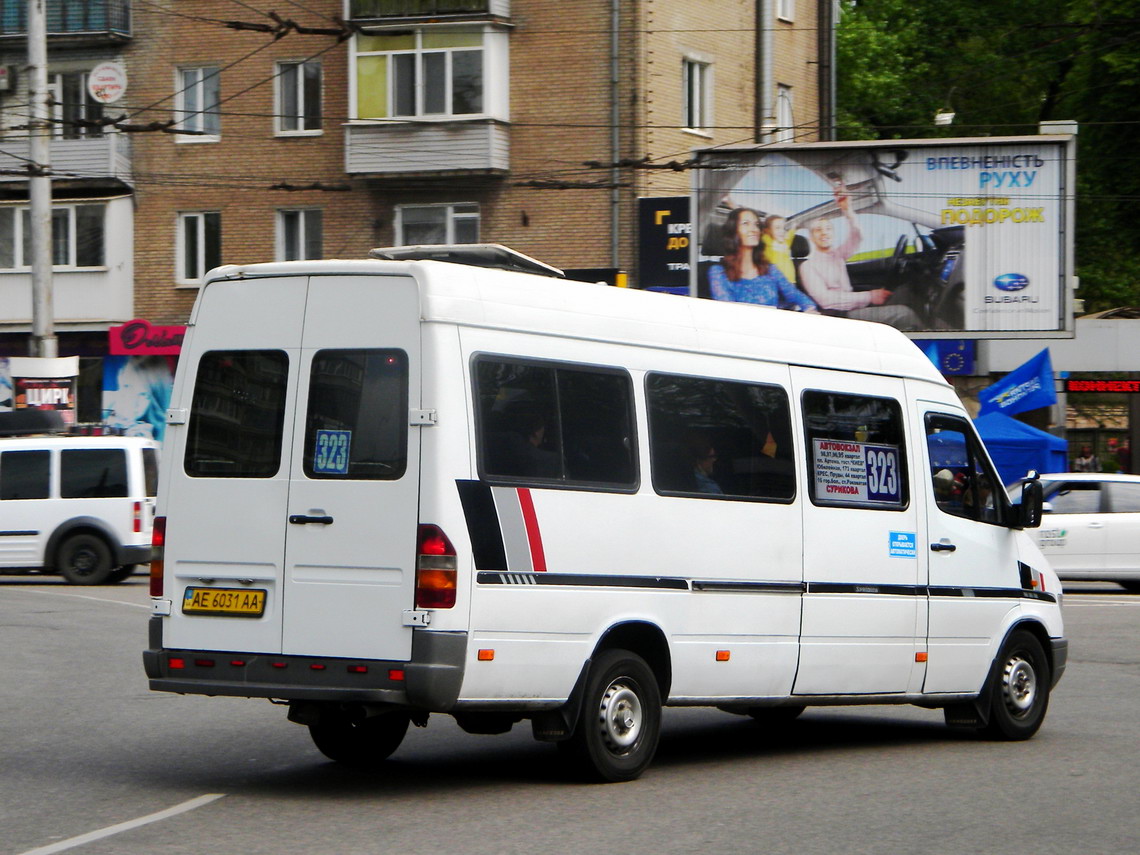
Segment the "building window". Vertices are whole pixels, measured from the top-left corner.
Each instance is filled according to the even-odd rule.
[[[397,245],[453,244],[476,243],[479,239],[479,209],[476,203],[419,206],[398,206],[397,211]]]
[[[777,17],[783,20],[792,21],[795,16],[795,0],[775,0]]]
[[[356,36],[355,48],[356,118],[368,119],[375,118],[437,116],[471,116],[486,113],[485,33],[481,30],[432,28],[388,34]]]
[[[682,123],[685,128],[695,130],[706,130],[711,127],[711,67],[709,63],[685,58],[682,68],[683,102],[683,112]]]
[[[175,137],[181,142],[194,141],[215,142],[220,135],[220,71],[214,67],[180,68],[177,82],[176,115],[179,119],[178,128],[192,134],[180,134]]]
[[[795,142],[795,126],[793,110],[792,91],[791,87],[783,85],[778,85],[776,103],[776,122],[775,141],[781,143]]]
[[[278,62],[277,67],[277,133],[284,134],[318,133],[322,130],[321,100],[322,68],[320,62],[307,61],[303,62]]]
[[[52,101],[53,134],[64,139],[76,139],[102,136],[104,132],[102,125],[91,125],[104,117],[104,105],[91,97],[87,90],[87,72],[69,72],[49,75],[49,91]]]
[[[300,209],[278,211],[277,234],[277,260],[286,261],[318,259],[323,258],[323,212],[319,209]]]
[[[53,267],[58,269],[100,267],[104,265],[105,228],[104,223],[105,206],[101,205],[69,205],[52,207],[52,233],[51,246]],[[29,208],[6,207],[0,209],[0,269],[28,269],[31,265],[31,221]]]
[[[221,264],[221,225],[219,212],[195,212],[179,214],[177,242],[177,267],[176,280],[181,284],[199,284],[207,271]]]

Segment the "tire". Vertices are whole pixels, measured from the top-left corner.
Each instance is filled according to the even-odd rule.
[[[99,585],[107,582],[113,570],[111,551],[105,541],[97,535],[82,533],[66,538],[56,552],[56,566],[60,574],[69,582],[76,585]]]
[[[572,765],[587,781],[617,782],[634,780],[642,774],[652,761],[660,738],[661,716],[660,690],[654,673],[640,656],[625,650],[614,649],[601,652],[591,665],[574,734],[569,741],[559,744],[568,755]]]
[[[400,711],[394,711],[355,721],[344,715],[325,716],[317,723],[309,725],[310,735],[317,748],[328,758],[346,766],[363,770],[373,770],[385,761],[402,743],[410,722],[410,714]]]
[[[111,584],[116,584],[125,580],[134,574],[138,565],[134,564],[127,564],[114,569],[107,578],[107,582]]]
[[[761,707],[752,707],[747,710],[747,714],[754,720],[762,725],[777,726],[784,725],[798,718],[807,708],[803,705],[795,705],[791,706]]]
[[[1051,683],[1049,665],[1041,644],[1033,634],[1024,630],[1015,630],[1005,642],[994,664],[991,676],[991,701],[989,721],[982,729],[982,734],[990,738],[1011,741],[1024,740],[1033,736],[1041,726],[1047,710]]]

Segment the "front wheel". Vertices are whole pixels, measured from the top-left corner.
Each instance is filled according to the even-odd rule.
[[[1050,690],[1050,667],[1041,644],[1032,633],[1017,629],[1007,639],[998,656],[991,678],[991,702],[989,722],[982,729],[982,733],[991,738],[1006,740],[1024,740],[1033,736],[1040,727],[1047,710]]]
[[[105,541],[96,535],[83,533],[68,537],[61,545],[57,553],[56,566],[60,573],[68,582],[78,585],[99,585],[107,582],[113,570],[111,552]]]
[[[407,731],[410,721],[409,713],[400,711],[392,711],[358,721],[343,715],[331,715],[322,717],[320,721],[309,725],[310,735],[317,748],[327,757],[341,764],[363,770],[374,769],[391,755],[400,745]]]
[[[597,781],[614,782],[635,780],[648,767],[656,751],[660,735],[661,717],[661,696],[655,675],[643,659],[630,651],[615,649],[603,651],[592,663],[575,732],[565,745],[573,763],[586,778]]]

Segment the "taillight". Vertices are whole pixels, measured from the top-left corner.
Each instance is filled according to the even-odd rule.
[[[133,503],[133,532],[138,533],[142,532],[142,503],[138,501]]]
[[[164,550],[166,530],[166,517],[162,516],[154,518],[152,530],[152,559],[150,565],[150,597],[161,597],[163,592],[164,562]]]
[[[456,551],[444,532],[435,524],[421,524],[418,528],[417,563],[415,604],[417,608],[432,609],[442,609],[454,607],[456,600],[457,576]]]

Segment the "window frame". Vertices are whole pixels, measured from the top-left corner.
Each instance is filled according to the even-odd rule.
[[[197,132],[174,134],[177,143],[213,143],[221,141],[221,105],[220,79],[221,69],[217,66],[186,66],[175,69],[175,114],[178,118],[175,127],[179,130]],[[187,74],[194,74],[196,79],[188,83]],[[188,103],[192,94],[197,103]],[[211,95],[214,103],[208,103]]]
[[[777,84],[776,102],[776,120],[774,136],[774,141],[778,143],[795,143],[796,132],[794,110],[793,87],[785,84]]]
[[[275,135],[280,136],[318,136],[323,134],[323,67],[321,62],[314,60],[277,60],[276,65],[274,103]],[[310,105],[305,72],[307,68],[316,68],[316,86],[315,105]],[[291,114],[287,109],[287,98],[290,88],[297,107]],[[293,68],[295,80],[289,81],[287,72]],[[295,122],[297,127],[287,127],[289,120]]]
[[[56,139],[81,139],[103,137],[106,132],[102,126],[84,126],[72,124],[75,119],[69,118],[68,113],[73,113],[76,119],[95,121],[104,117],[105,105],[91,97],[87,87],[89,70],[53,72],[49,73],[48,90],[53,102],[51,106],[52,116],[56,123],[52,128],[52,137]],[[79,98],[77,102],[68,100],[68,82],[73,82],[78,90]]]
[[[498,116],[505,119],[505,98],[509,83],[506,78],[507,49],[506,34],[486,25],[420,25],[398,31],[382,31],[353,37],[351,53],[350,118],[355,121],[397,120],[402,121],[466,121]],[[455,112],[456,67],[454,53],[479,53],[480,71],[479,110],[475,112]],[[361,116],[360,88],[361,59],[381,58],[382,64],[384,106],[379,115]],[[437,91],[426,82],[425,56],[444,55],[443,92],[441,96],[445,110],[441,112],[428,110],[427,98],[436,96]],[[413,46],[380,50],[362,49],[362,38],[409,34],[414,40]],[[425,36],[445,35],[451,33],[477,35],[480,44],[467,46],[424,47]],[[398,107],[403,99],[399,82],[404,79],[401,57],[411,57],[413,105],[410,113]]]
[[[176,238],[176,257],[175,280],[178,285],[196,287],[201,285],[207,272],[216,265],[210,263],[210,256],[215,254],[220,265],[223,244],[222,239],[221,211],[184,211],[177,214]],[[187,265],[186,226],[191,219],[197,222],[195,229],[197,246],[194,261],[197,268],[197,277],[187,276]],[[217,248],[215,253],[208,252],[207,244],[211,231],[208,218],[216,217]]]
[[[690,132],[708,136],[713,125],[712,109],[713,105],[712,64],[710,60],[692,55],[685,55],[682,60],[682,71],[681,94],[682,106],[681,125],[683,130]],[[694,80],[694,73],[698,79]]]
[[[107,205],[101,202],[93,203],[76,202],[72,203],[53,204],[51,211],[52,223],[52,234],[51,247],[53,271],[70,271],[105,270],[107,266],[107,236],[106,223]],[[32,266],[29,258],[30,238],[26,222],[30,216],[30,207],[26,205],[2,205],[0,211],[12,211],[10,224],[0,222],[0,230],[11,227],[11,238],[12,266],[0,264],[1,271],[30,271]],[[81,239],[79,208],[100,209],[98,233],[100,263],[79,265]],[[66,236],[58,235],[57,222],[61,215],[66,217]],[[65,245],[66,261],[60,263],[57,259],[57,249]]]
[[[968,506],[963,502],[963,512],[959,513],[946,507],[939,500],[934,481],[933,461],[926,479],[932,504],[940,512],[949,516],[993,526],[1008,528],[1015,518],[1007,492],[995,468],[984,451],[984,446],[969,422],[961,416],[949,413],[932,411],[925,414],[923,420],[923,438],[929,456],[929,442],[934,429],[953,431],[964,435],[966,463],[971,472],[968,488],[973,497],[972,505]],[[985,519],[982,514],[985,510],[977,491],[978,476],[984,476],[989,480],[991,488],[993,519]]]
[[[441,244],[448,245],[463,243],[478,243],[481,226],[481,211],[478,202],[455,202],[453,203],[403,204],[396,206],[394,219],[395,241],[394,245],[399,246],[418,245],[407,242],[406,238],[405,213],[413,209],[444,209],[444,221],[445,239]],[[476,232],[473,241],[458,241],[455,237],[457,223],[473,220]],[[474,211],[457,211],[463,207],[472,207]]]
[[[805,491],[814,506],[824,508],[861,509],[888,512],[906,512],[910,507],[911,503],[905,408],[899,400],[888,395],[843,391],[819,388],[803,389],[799,397],[800,414],[803,428],[806,472]],[[900,484],[900,499],[897,504],[880,502],[837,499],[819,499],[816,494],[816,469],[814,439],[821,438],[814,435],[807,406],[807,396],[814,394],[840,396],[847,398],[880,401],[893,408],[894,421],[899,441],[897,445],[897,465]],[[831,437],[834,441],[844,442],[843,438]],[[885,441],[870,444],[886,445]]]
[[[547,360],[500,353],[478,352],[470,357],[469,366],[475,431],[477,471],[480,479],[494,485],[529,486],[537,488],[627,494],[635,494],[640,490],[641,481],[636,396],[632,377],[627,368],[562,360]],[[625,380],[626,414],[629,431],[628,450],[631,478],[630,482],[606,482],[569,478],[565,472],[565,458],[561,456],[562,476],[557,478],[533,475],[521,476],[492,473],[487,470],[487,451],[489,438],[479,382],[479,365],[486,362],[493,362],[528,368],[550,368],[553,378],[553,402],[558,411],[552,414],[560,448],[560,456],[564,453],[565,437],[563,431],[565,421],[559,394],[558,371],[613,376]]]
[[[759,380],[680,374],[676,372],[651,370],[644,374],[644,387],[652,489],[659,495],[716,500],[773,504],[794,504],[799,491],[799,482],[796,469],[791,395],[786,387],[777,382]],[[717,493],[669,489],[660,485],[657,462],[659,446],[655,441],[654,414],[654,392],[650,384],[655,377],[672,378],[676,380],[722,384],[741,387],[754,387],[781,393],[783,400],[784,430],[788,446],[786,458],[772,458],[786,461],[792,481],[790,494],[786,496],[737,493]]]
[[[795,0],[773,0],[775,6],[775,10],[777,18],[782,21],[786,21],[790,22],[795,20]]]
[[[323,209],[315,207],[277,209],[276,215],[276,246],[275,257],[277,261],[316,260],[323,258]],[[289,221],[292,215],[296,215],[297,236],[293,239],[299,251],[294,257],[290,257],[289,249],[290,239],[289,231],[291,227]],[[312,255],[309,251],[312,240],[311,231],[314,225],[312,219],[316,220],[315,226],[317,231],[318,252]]]

